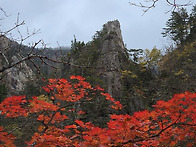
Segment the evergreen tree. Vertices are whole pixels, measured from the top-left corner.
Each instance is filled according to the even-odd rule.
[[[191,13],[189,18],[190,28],[190,34],[188,38],[188,40],[193,41],[196,37],[196,5],[194,5]]]
[[[168,36],[169,37],[178,44],[182,44],[187,37],[189,33],[189,21],[188,14],[186,10],[187,9],[182,8],[180,9],[176,12],[172,12],[171,18],[166,22],[166,28],[162,28],[166,31],[162,33],[164,37]]]

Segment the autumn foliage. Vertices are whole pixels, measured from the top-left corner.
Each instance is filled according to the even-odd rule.
[[[26,142],[27,146],[43,147],[46,146],[79,146],[83,147],[90,146],[100,146],[102,147],[111,146],[177,146],[181,145],[188,146],[194,146],[196,143],[196,93],[191,93],[187,92],[174,95],[172,99],[166,102],[164,101],[159,101],[154,105],[152,111],[147,110],[133,113],[133,116],[121,114],[111,114],[109,122],[107,123],[107,127],[99,127],[90,122],[84,122],[76,117],[75,120],[69,117],[69,112],[73,112],[77,115],[83,115],[86,113],[80,109],[75,110],[69,106],[82,100],[89,101],[93,99],[92,95],[95,95],[99,92],[111,105],[111,109],[118,110],[120,111],[123,107],[120,103],[113,98],[100,87],[98,86],[93,87],[80,76],[71,76],[69,81],[65,79],[49,79],[49,84],[43,88],[48,94],[44,97],[37,97],[27,98],[24,96],[14,96],[6,98],[0,105],[1,117],[10,118],[22,116],[27,118],[30,116],[36,117],[36,120],[41,123],[31,138],[31,140]],[[15,138],[11,132],[7,132],[0,126],[0,146],[15,146],[14,143]],[[72,120],[72,124],[68,123]]]

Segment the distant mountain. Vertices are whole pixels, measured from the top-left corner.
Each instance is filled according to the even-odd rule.
[[[0,73],[1,82],[0,87],[6,87],[7,91],[7,96],[12,95],[23,94],[26,87],[26,85],[29,81],[33,81],[35,82],[37,78],[37,72],[41,73],[42,74],[47,73],[47,75],[51,73],[52,72],[51,66],[57,66],[54,62],[51,62],[47,61],[41,60],[38,58],[33,58],[30,60],[26,60],[22,62],[16,66],[9,68],[3,72]],[[4,36],[1,36],[0,39],[0,69],[2,69],[19,61],[32,54],[43,56],[53,60],[61,60],[61,57],[65,55],[71,49],[67,47],[54,48],[56,49],[49,48],[46,48],[42,49],[30,47],[19,44],[16,42],[11,40]],[[49,67],[46,63],[47,63],[51,65]]]

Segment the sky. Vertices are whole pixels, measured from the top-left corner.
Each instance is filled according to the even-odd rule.
[[[170,43],[169,40],[162,37],[163,28],[166,26],[165,23],[170,17],[171,13],[166,13],[170,8],[167,4],[162,1],[159,2],[156,7],[150,10],[143,15],[143,11],[142,8],[132,6],[128,3],[132,0],[101,0],[97,1],[93,0],[0,0],[0,7],[6,12],[9,17],[5,17],[2,12],[0,15],[3,20],[0,20],[0,27],[1,31],[6,31],[13,27],[17,21],[17,18],[19,18],[19,22],[25,21],[25,25],[21,26],[19,29],[20,33],[25,37],[28,31],[30,33],[36,30],[41,30],[36,34],[24,41],[24,44],[31,44],[41,39],[46,43],[47,47],[70,46],[75,34],[77,40],[87,42],[92,40],[92,36],[98,31],[102,29],[103,24],[109,21],[116,20],[116,19],[120,21],[123,39],[125,44],[128,49],[138,48],[147,49],[151,49],[156,46],[157,48],[162,49]],[[12,31],[12,36],[16,38],[20,35],[17,30],[14,31]],[[138,0],[133,0],[133,2],[138,2]]]

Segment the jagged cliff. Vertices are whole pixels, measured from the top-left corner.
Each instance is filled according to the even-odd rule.
[[[9,68],[2,72],[2,69],[7,67],[27,57],[31,54],[37,55],[39,56],[46,57],[52,60],[56,60],[60,61],[63,55],[65,55],[70,49],[67,47],[54,48],[54,49],[50,48],[46,48],[42,49],[37,48],[20,44],[15,41],[10,39],[5,36],[1,35],[0,38],[0,92],[0,96],[1,98],[1,90],[2,92],[6,87],[7,91],[7,96],[12,95],[24,94],[27,95],[37,95],[41,90],[41,84],[40,80],[42,76],[45,76],[45,78],[51,77],[52,78],[57,78],[53,75],[57,74],[56,72],[60,65],[54,62],[44,61],[45,60],[40,60],[40,58],[31,58],[31,62],[30,60],[26,60],[17,65],[12,67],[13,68]],[[54,67],[58,68],[56,69],[52,68]],[[1,89],[2,86],[3,88],[2,91]]]
[[[28,81],[33,79],[33,72],[31,68],[24,62],[22,62],[22,63],[18,65],[7,70],[7,74],[6,76],[7,82],[7,86],[9,90],[9,95],[18,94],[23,91],[26,85],[26,81],[27,83]],[[12,57],[12,59],[15,63],[16,62],[21,59],[16,55]]]
[[[99,72],[99,73],[101,77],[107,85],[107,89],[108,93],[112,96],[118,97],[122,97],[122,84],[120,80],[121,78],[121,73],[124,67],[123,63],[124,64],[129,63],[128,58],[129,58],[125,48],[121,33],[120,24],[118,20],[114,20],[116,21],[110,21],[107,23],[103,25],[103,30],[106,32],[103,37],[103,41],[101,44],[100,50],[100,54],[99,58],[97,62],[97,67],[103,67]]]
[[[33,78],[33,72],[31,68],[25,63],[27,62],[22,62],[22,63],[9,69],[8,69],[0,74],[1,78],[1,83],[5,83],[7,90],[7,96],[11,95],[15,95],[20,93],[20,92],[24,90],[26,82],[31,79]],[[20,55],[17,50],[17,46],[16,48],[17,43],[3,36],[0,39],[0,50],[1,54],[0,59],[0,68],[2,69],[3,66],[7,66],[20,60],[21,60],[21,56]]]
[[[67,62],[84,67],[85,68],[76,68],[72,66],[67,66],[63,69],[63,73],[64,73],[63,77],[72,74],[81,75],[87,79],[90,83],[94,84],[98,84],[103,87],[104,87],[107,92],[112,96],[126,105],[125,111],[129,113],[140,110],[144,108],[144,104],[143,97],[133,93],[138,90],[136,88],[134,89],[135,84],[137,84],[133,76],[135,71],[134,70],[137,65],[133,63],[130,59],[124,44],[121,32],[120,23],[117,19],[113,21],[110,21],[103,25],[102,31],[97,31],[93,38],[93,40],[85,44],[75,39],[72,44],[72,48],[70,52],[67,57]],[[127,77],[122,73],[127,73],[125,72],[129,71],[131,76]],[[130,72],[129,69],[133,70]]]

